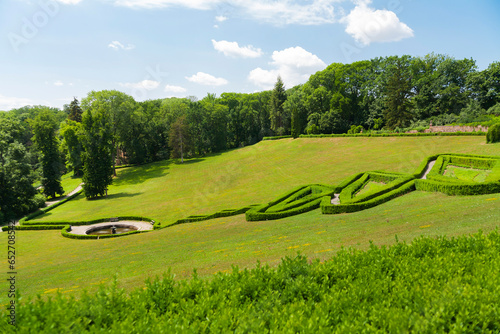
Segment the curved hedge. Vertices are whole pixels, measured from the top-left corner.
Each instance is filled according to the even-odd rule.
[[[319,208],[321,201],[324,196],[330,196],[334,194],[335,189],[328,186],[315,184],[300,187],[279,197],[278,199],[267,204],[254,207],[246,212],[246,220],[250,221],[273,220],[287,217],[307,212]]]
[[[350,203],[344,204],[336,204],[338,205],[331,204],[331,197],[324,197],[320,205],[322,214],[330,214],[349,213],[363,210],[371,208],[377,206],[395,198],[415,190],[415,180],[411,180],[401,185],[397,188],[371,199],[364,201]]]

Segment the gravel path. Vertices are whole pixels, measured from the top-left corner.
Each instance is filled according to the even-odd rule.
[[[436,162],[436,160],[435,160],[428,162],[427,168],[424,174],[420,179],[426,179],[428,174],[435,164]]]
[[[57,198],[56,200],[53,200],[45,202],[46,207],[50,206],[59,202],[70,196],[71,196],[82,189],[82,184],[79,185],[79,186],[65,196]]]
[[[334,195],[331,199],[331,204],[335,205],[339,205],[340,203],[339,195],[341,194],[334,194]]]

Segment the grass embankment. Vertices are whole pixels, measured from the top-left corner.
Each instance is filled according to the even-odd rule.
[[[106,240],[75,240],[63,238],[59,231],[18,231],[16,242],[17,252],[18,287],[23,295],[30,298],[38,293],[48,297],[58,290],[64,294],[75,294],[85,289],[95,290],[98,284],[109,281],[116,273],[119,286],[128,289],[143,285],[145,278],[165,273],[169,267],[178,278],[188,277],[196,267],[201,276],[230,270],[232,263],[242,267],[253,267],[257,260],[275,266],[285,255],[294,255],[298,251],[311,258],[328,259],[344,245],[365,249],[371,240],[378,245],[394,243],[396,233],[400,240],[410,241],[420,235],[458,235],[472,233],[478,230],[491,231],[497,226],[500,209],[500,194],[465,197],[451,197],[437,193],[414,192],[372,209],[350,214],[336,215],[323,215],[317,210],[301,215],[274,221],[246,222],[244,215],[176,226],[144,234]],[[168,161],[120,171],[108,199],[93,201],[78,198],[50,212],[41,220],[88,219],[133,214],[143,215],[167,222],[193,214],[208,213],[255,203],[265,203],[298,186],[313,183],[335,184],[347,176],[373,169],[411,173],[427,155],[450,152],[500,155],[500,145],[484,145],[484,137],[425,137],[421,138],[336,138],[271,141],[180,165]],[[0,303],[5,304],[7,295],[0,295]],[[0,233],[0,240],[5,243],[6,233]]]

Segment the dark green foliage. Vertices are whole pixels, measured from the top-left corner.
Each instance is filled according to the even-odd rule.
[[[62,195],[64,191],[61,184],[61,178],[63,167],[60,157],[59,145],[56,133],[58,125],[50,110],[46,109],[41,112],[31,123],[33,130],[35,144],[41,155],[42,175],[41,183],[42,185],[44,194],[48,197],[54,198],[58,194]]]
[[[25,137],[25,131],[19,121],[13,117],[0,117],[0,223],[4,223],[28,213],[44,205],[45,199],[42,195],[37,195],[37,192],[33,185],[35,178],[30,161],[30,156],[26,148],[22,143]]]
[[[204,281],[194,274],[191,280],[177,280],[169,273],[162,277],[146,281],[145,286],[129,292],[117,288],[116,282],[107,287],[101,286],[97,293],[84,293],[75,298],[60,294],[50,300],[39,298],[30,302],[24,301],[17,305],[17,332],[55,333],[82,332],[160,333],[192,332],[197,333],[253,332],[264,333],[367,333],[371,332],[392,333],[442,333],[446,332],[485,333],[498,333],[500,329],[499,305],[500,293],[497,284],[500,279],[500,234],[496,231],[487,235],[479,234],[454,238],[418,238],[410,244],[398,243],[388,247],[377,247],[373,245],[366,251],[343,249],[329,260],[321,263],[317,260],[310,261],[302,255],[284,258],[276,268],[259,265],[253,269],[240,270],[235,266],[230,274],[217,274]],[[2,323],[8,318],[3,308]]]
[[[411,103],[410,99],[412,94],[411,76],[409,72],[409,61],[408,57],[403,57],[401,58],[397,58],[389,68],[389,77],[385,88],[386,98],[385,102],[384,119],[387,127],[392,130],[398,127],[403,128],[409,125],[410,122],[413,117],[411,110]]]
[[[487,144],[488,143],[495,143],[500,142],[500,123],[498,123],[489,127],[486,137]]]
[[[81,124],[71,120],[67,120],[66,122],[61,123],[60,134],[62,137],[62,145],[61,145],[66,157],[66,165],[68,169],[73,171],[74,175],[79,176],[81,175],[83,165],[82,160],[82,153],[83,149],[81,141],[82,131],[82,126]]]
[[[184,154],[188,151],[190,143],[189,128],[185,116],[181,116],[172,124],[169,133],[169,146],[172,148],[171,155],[172,158],[180,158],[182,163],[184,160]]]
[[[75,121],[73,122],[81,123],[82,121],[82,116],[83,112],[79,104],[79,102],[75,97],[74,99],[69,105],[67,108],[66,112],[68,113],[68,120]]]
[[[90,112],[86,112],[83,117],[83,127],[85,134],[83,138],[83,146],[86,151],[82,154],[83,166],[83,175],[82,179],[85,196],[89,199],[93,199],[97,197],[106,195],[108,186],[112,183],[113,169],[113,161],[112,154],[113,148],[112,135],[110,125],[107,120],[104,113],[97,111],[94,115]]]
[[[288,131],[289,125],[289,119],[291,115],[286,115],[284,112],[284,104],[287,98],[284,85],[282,80],[280,76],[278,76],[277,81],[272,92],[270,103],[270,113],[271,129],[279,136],[285,135]]]

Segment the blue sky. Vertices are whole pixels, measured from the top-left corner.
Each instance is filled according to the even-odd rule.
[[[42,104],[61,108],[75,97],[82,99],[92,90],[116,89],[131,95],[139,101],[157,98],[195,96],[201,99],[208,93],[239,92],[249,93],[271,88],[277,76],[281,75],[287,88],[306,81],[310,75],[334,62],[347,63],[381,56],[402,55],[423,56],[431,52],[447,54],[458,59],[473,58],[481,71],[494,61],[500,61],[500,1],[428,0],[210,0],[0,0],[0,111],[27,105]]]

